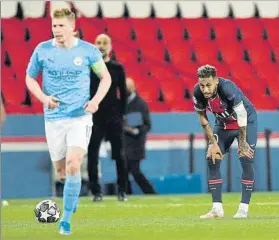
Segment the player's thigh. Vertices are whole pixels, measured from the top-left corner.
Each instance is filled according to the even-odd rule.
[[[45,122],[45,130],[47,143],[50,155],[52,162],[56,162],[65,159],[66,155],[67,147],[66,139],[67,131],[67,125],[66,121],[62,120],[58,120],[60,121],[49,122]]]
[[[89,143],[92,131],[92,126],[93,124],[91,115],[87,115],[73,119],[71,124],[69,127],[66,137],[67,145],[67,150],[71,149],[71,151],[67,151],[71,153],[71,155],[70,156],[67,152],[67,158],[76,154],[77,158],[82,151],[84,156],[87,152]],[[82,149],[83,151],[80,150]]]
[[[223,154],[227,153],[234,140],[237,136],[237,131],[235,130],[224,130],[222,127],[216,126],[214,128],[214,136],[219,146],[221,151]]]

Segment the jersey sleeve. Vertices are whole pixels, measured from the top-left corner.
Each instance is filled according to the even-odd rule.
[[[92,46],[89,57],[89,64],[91,67],[97,62],[102,59],[102,54],[98,48],[96,46],[92,45]]]
[[[232,82],[225,82],[222,87],[223,93],[227,100],[230,106],[233,108],[237,107],[238,105],[242,103],[242,93],[240,89]]]
[[[39,74],[42,68],[42,65],[40,61],[39,60],[39,54],[41,50],[41,49],[40,45],[38,45],[33,52],[28,64],[28,66],[26,72],[27,75],[33,78],[36,78]]]
[[[194,89],[193,99],[194,107],[196,111],[201,112],[206,110],[206,104],[204,100],[203,99],[202,94],[200,90],[198,85],[196,85]]]

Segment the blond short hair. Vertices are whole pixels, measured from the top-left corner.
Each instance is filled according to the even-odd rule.
[[[70,10],[66,8],[61,8],[63,9],[57,9],[53,12],[52,17],[52,18],[56,18],[57,19],[66,17],[69,20],[74,22],[76,18],[75,14]]]

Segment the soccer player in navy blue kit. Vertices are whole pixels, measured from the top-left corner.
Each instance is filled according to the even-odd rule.
[[[92,44],[73,37],[75,25],[75,15],[69,9],[58,9],[54,11],[52,18],[52,30],[54,37],[53,39],[40,43],[35,49],[30,60],[26,73],[26,83],[28,88],[44,105],[44,113],[46,138],[52,162],[53,162],[57,173],[61,178],[65,178],[65,183],[63,193],[63,214],[59,226],[59,233],[63,235],[71,235],[71,218],[77,207],[81,186],[81,164],[86,154],[91,134],[92,124],[92,114],[97,111],[101,102],[109,90],[111,83],[111,77],[103,60],[102,55],[98,48]],[[90,67],[94,71],[99,78],[101,82],[97,91],[94,96],[90,99]],[[36,80],[40,71],[42,71],[43,79],[43,90],[39,85]]]
[[[198,84],[194,87],[194,93],[193,100],[195,109],[198,114],[200,122],[209,140],[209,145],[206,157],[208,161],[209,175],[209,187],[212,193],[212,197],[213,205],[211,210],[206,214],[199,217],[202,218],[215,218],[224,216],[224,212],[222,204],[222,185],[223,181],[221,176],[220,169],[221,160],[223,156],[229,149],[234,140],[237,139],[238,143],[238,153],[240,162],[243,170],[241,183],[242,185],[242,193],[241,202],[234,218],[246,218],[248,214],[249,205],[253,189],[254,179],[253,158],[257,140],[257,114],[255,108],[239,88],[231,81],[217,76],[215,67],[208,65],[203,65],[197,71],[197,75],[199,80]],[[206,114],[206,110],[211,111],[215,117],[215,124],[212,130]]]

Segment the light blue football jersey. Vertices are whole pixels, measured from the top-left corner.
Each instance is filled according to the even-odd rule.
[[[35,49],[32,55],[26,71],[26,74],[35,79],[42,70],[43,86],[43,91],[46,95],[57,97],[60,101],[60,106],[53,110],[48,109],[44,106],[45,121],[52,121],[74,117],[78,117],[87,114],[82,107],[89,101],[90,95],[90,69],[93,64],[103,58],[102,55],[98,48],[92,44],[88,42],[75,38],[75,45],[70,49],[60,48],[55,45],[55,39],[53,39],[40,43]]]

